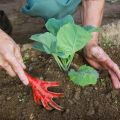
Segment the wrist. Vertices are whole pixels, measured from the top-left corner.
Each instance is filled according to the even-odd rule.
[[[9,41],[13,42],[13,39],[6,33],[1,29],[0,30],[0,45],[2,43],[9,42]]]
[[[84,48],[83,50],[84,54],[85,57],[89,57],[90,59],[91,55],[91,52],[90,52],[92,48],[98,46],[98,33],[96,32],[94,32],[92,33],[93,37]]]
[[[2,28],[1,30],[0,28],[0,34],[4,33],[3,32]]]
[[[0,37],[4,36],[5,35],[7,34],[1,29],[0,30]]]
[[[99,33],[97,32],[93,32],[92,34],[93,38],[90,40],[86,46],[94,46],[98,45],[98,37]]]

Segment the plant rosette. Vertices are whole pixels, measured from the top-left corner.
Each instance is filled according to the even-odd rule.
[[[75,24],[73,19],[72,16],[69,15],[64,18],[57,20],[59,19],[52,18],[47,21],[46,25],[45,25],[48,31],[42,34],[38,34],[32,35],[30,39],[35,41],[37,42],[33,45],[33,49],[34,48],[41,51],[52,55],[58,64],[60,68],[64,70],[64,71],[68,71],[68,70],[76,52],[80,50],[92,39],[92,35],[91,33],[99,30],[99,29],[92,26],[86,26],[82,27],[79,25],[77,25]]]

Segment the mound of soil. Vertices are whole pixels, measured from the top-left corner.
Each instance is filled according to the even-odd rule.
[[[55,100],[57,103],[64,107],[64,110],[60,112],[56,110],[50,111],[46,111],[41,105],[39,106],[35,104],[33,100],[31,88],[23,85],[18,78],[12,78],[8,76],[5,72],[1,70],[0,73],[0,106],[1,104],[0,112],[0,116],[1,120],[56,120],[119,120],[120,116],[120,91],[118,90],[114,90],[110,79],[108,73],[104,71],[100,73],[100,77],[96,85],[94,86],[88,86],[84,88],[78,86],[69,81],[69,79],[66,73],[60,70],[54,59],[50,56],[39,52],[32,49],[30,44],[27,44],[22,46],[22,52],[24,60],[27,66],[27,71],[33,75],[49,81],[57,81],[61,82],[61,86],[58,88],[50,89],[50,90],[58,92],[64,92],[64,98],[58,99],[60,100]],[[118,47],[109,40],[109,44],[104,42],[102,38],[101,41],[101,45],[117,64],[120,65],[120,60],[119,62],[120,57],[119,53],[120,51],[119,47]],[[74,59],[73,64],[79,66],[86,63],[81,53],[77,53]],[[105,26],[104,26],[102,27],[106,29],[104,30],[103,28],[103,34],[108,29],[110,28]],[[109,35],[113,35],[111,37],[115,35],[111,34]],[[119,23],[118,21],[117,24]],[[114,27],[113,30],[115,29]]]
[[[99,80],[95,86],[88,86],[83,88],[73,84],[71,81],[70,83],[67,73],[60,70],[54,59],[50,56],[36,51],[31,49],[31,45],[27,44],[22,46],[22,52],[23,58],[27,66],[27,71],[34,76],[44,79],[48,81],[57,81],[61,82],[61,86],[57,88],[50,88],[51,91],[60,92],[64,92],[64,98],[54,100],[59,104],[64,107],[63,111],[51,110],[53,111],[47,111],[41,106],[36,105],[33,100],[31,88],[22,84],[18,77],[12,78],[7,75],[5,71],[1,69],[0,72],[0,120],[120,120],[120,90],[115,90],[112,86],[112,84],[108,74],[106,71],[101,72]],[[118,21],[103,27],[103,33],[101,37],[100,36],[100,41],[101,45],[116,63],[120,66],[120,48],[118,44],[120,39],[118,30],[118,26],[120,26],[120,22]],[[34,18],[29,21],[29,17],[25,17],[24,15],[19,14],[10,6],[10,10],[11,8],[13,13],[14,14],[10,15],[10,19],[15,27],[14,26],[13,37],[19,40],[26,40],[31,33],[40,32],[40,28],[43,28],[43,23],[39,28],[38,23]],[[83,58],[81,53],[77,53],[74,59],[73,64],[79,66],[83,64],[87,64]],[[6,0],[1,0],[0,2],[1,8],[5,8],[5,10],[9,12],[6,7],[5,2]],[[7,3],[13,4],[13,1],[7,0]],[[36,26],[31,25],[31,21],[35,23]],[[20,37],[24,35],[24,38]],[[115,42],[112,41],[115,39]],[[25,25],[22,23],[26,23]]]

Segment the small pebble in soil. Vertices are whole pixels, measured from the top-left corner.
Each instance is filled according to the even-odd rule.
[[[116,100],[113,102],[116,104],[118,104],[118,101]]]
[[[68,100],[68,101],[72,106],[74,104],[72,100]]]
[[[32,112],[30,115],[30,120],[33,120],[34,118],[34,114]]]
[[[117,96],[119,95],[119,91],[118,90],[114,90],[111,92],[112,98],[118,97]]]
[[[91,116],[95,114],[95,112],[94,108],[90,108],[88,112],[87,113],[88,116]]]
[[[108,93],[106,96],[107,99],[110,100],[111,100],[111,93]]]
[[[32,62],[36,62],[38,59],[39,58],[32,57],[31,60]]]
[[[5,99],[4,95],[0,95],[0,101],[2,101]],[[1,103],[2,102],[0,102],[0,103]]]
[[[89,96],[90,92],[88,89],[84,89],[83,95],[84,94],[85,96]]]
[[[28,70],[31,71],[33,70],[33,66],[29,66]]]
[[[95,111],[92,100],[90,103],[90,104],[87,114],[89,116],[96,114],[95,113]]]
[[[97,92],[98,88],[96,85],[94,88]]]
[[[66,113],[67,115],[70,111],[70,109],[66,109]]]
[[[99,102],[98,101],[94,101],[94,106],[97,107],[99,106]]]
[[[29,60],[30,58],[30,56],[28,52],[25,52],[24,57],[23,55],[23,60],[24,62]]]
[[[80,95],[81,89],[79,88],[77,88],[74,96],[75,99],[78,100],[80,99]]]
[[[19,95],[18,97],[18,101],[21,102],[25,102],[25,99],[23,95]]]
[[[21,49],[22,52],[32,48],[32,44],[24,44]]]
[[[40,76],[39,77],[40,80],[44,80],[43,76],[42,75]]]
[[[11,100],[11,97],[7,97],[7,101]]]
[[[13,110],[10,112],[13,114],[15,114],[15,111]]]
[[[89,102],[90,100],[89,96],[88,98],[85,99]]]

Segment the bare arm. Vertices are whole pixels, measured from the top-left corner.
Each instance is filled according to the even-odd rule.
[[[92,40],[88,43],[84,49],[84,53],[85,57],[88,62],[89,63],[94,67],[97,69],[104,69],[108,71],[112,80],[114,87],[118,89],[119,87],[120,89],[120,70],[117,64],[113,62],[113,61],[104,51],[98,44],[98,33],[94,32],[93,35],[93,36]],[[99,27],[101,24],[103,13],[103,11],[105,0],[83,0],[83,12],[82,16],[83,20],[83,25],[91,25],[97,27]]]
[[[85,25],[91,25],[97,27],[99,27],[101,24],[102,19],[103,15],[104,6],[105,2],[105,0],[83,0],[83,10],[82,19],[83,25],[87,26]],[[98,39],[97,40],[98,34],[99,33],[93,33],[93,38],[94,36],[93,40],[88,44],[95,42],[93,43],[96,44]]]
[[[9,74],[9,75],[14,76],[17,74],[23,83],[26,85],[28,84],[28,80],[23,70],[25,67],[25,66],[22,60],[22,56],[21,55],[19,46],[14,42],[12,38],[5,33],[5,32],[0,29],[0,67],[4,68]]]

